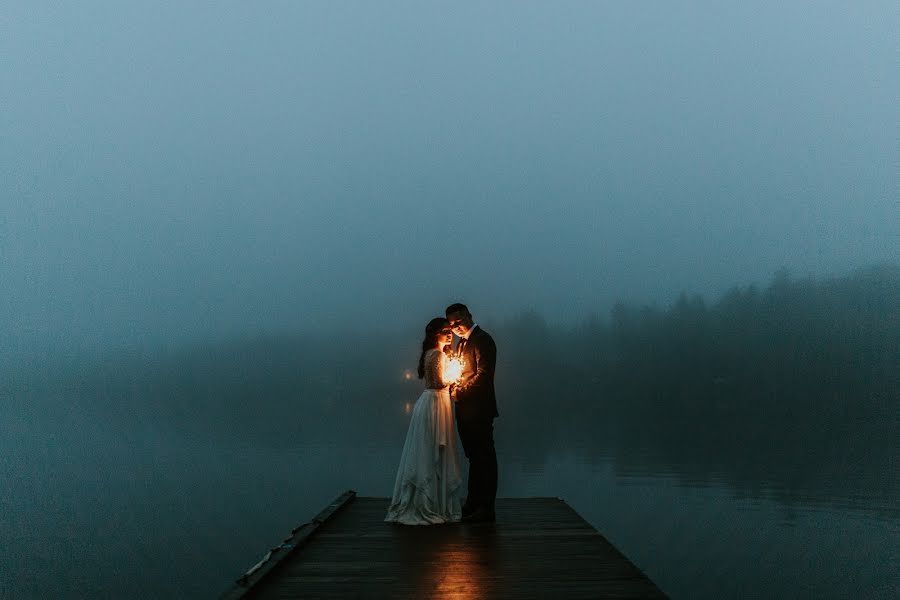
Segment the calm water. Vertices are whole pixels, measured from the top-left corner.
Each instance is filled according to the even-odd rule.
[[[0,415],[0,598],[214,598],[295,525],[307,520],[342,491],[355,488],[361,495],[389,495],[405,426],[403,411],[370,434],[341,432],[333,441],[308,442],[288,436],[246,442],[181,433],[163,426],[119,420],[115,426],[62,398],[42,403],[3,398]],[[871,489],[832,490],[826,481],[793,485],[758,484],[743,490],[712,470],[699,477],[695,465],[659,467],[658,457],[618,447],[605,453],[602,444],[577,441],[610,434],[582,431],[568,447],[537,447],[497,420],[501,496],[561,496],[604,534],[673,598],[900,598],[900,510],[897,505],[898,465]]]

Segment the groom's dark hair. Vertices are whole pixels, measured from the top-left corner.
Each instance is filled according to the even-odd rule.
[[[445,313],[448,316],[454,313],[458,313],[471,314],[469,310],[465,304],[459,303],[454,303],[446,308]]]

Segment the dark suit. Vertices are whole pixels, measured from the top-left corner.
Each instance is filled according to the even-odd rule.
[[[475,327],[467,340],[461,340],[457,350],[464,362],[461,384],[457,390],[456,417],[459,434],[466,456],[470,462],[467,503],[474,506],[484,506],[493,510],[497,487],[497,463],[493,435],[493,419],[498,416],[494,384],[494,376],[496,361],[496,346],[491,336],[479,327]]]

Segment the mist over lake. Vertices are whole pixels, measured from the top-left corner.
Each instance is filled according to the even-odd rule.
[[[673,598],[893,598],[900,595],[900,216],[895,5],[884,1],[697,5],[385,2],[137,3],[126,6],[98,0],[49,5],[12,0],[0,14],[0,598],[215,597],[287,533],[345,490],[388,497],[420,382],[414,376],[425,324],[453,302],[465,302],[497,343],[499,496],[561,496]]]
[[[550,328],[538,313],[527,313],[489,325],[504,352],[498,357],[500,495],[563,496],[673,597],[759,596],[890,597],[896,589],[900,479],[897,468],[900,269],[882,266],[826,281],[794,280],[780,272],[765,289],[736,288],[712,304],[685,296],[665,308],[616,306],[609,319],[591,320],[569,330]],[[4,538],[14,542],[2,556],[4,571],[15,574],[3,590],[9,597],[136,595],[191,597],[213,596],[258,559],[259,552],[346,489],[380,497],[389,493],[410,410],[422,383],[405,378],[417,356],[415,336],[394,332],[352,339],[317,336],[276,336],[117,355],[90,364],[71,362],[54,373],[22,369],[4,378],[3,479],[12,483],[3,495]]]

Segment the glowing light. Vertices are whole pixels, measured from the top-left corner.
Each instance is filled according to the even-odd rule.
[[[447,382],[458,383],[461,377],[464,363],[462,359],[457,357],[448,359],[446,369],[444,375],[444,380]]]
[[[411,381],[414,377],[413,373],[410,369],[406,369],[403,375],[403,379],[407,381]]]
[[[498,581],[496,574],[496,554],[493,540],[481,536],[478,545],[468,545],[461,543],[446,543],[441,547],[437,548],[427,564],[435,565],[423,573],[423,585],[421,596],[442,598],[448,600],[475,600],[491,597],[503,597],[496,588]]]

